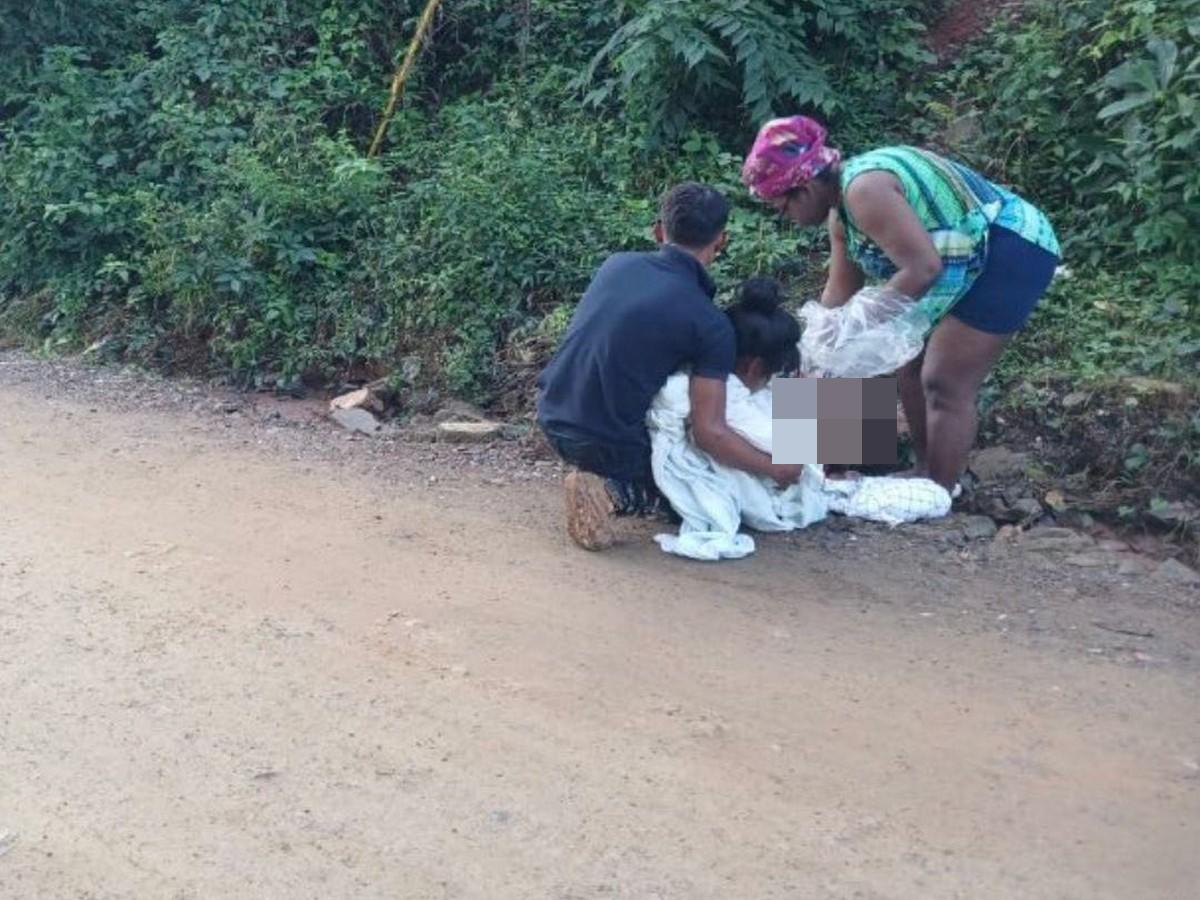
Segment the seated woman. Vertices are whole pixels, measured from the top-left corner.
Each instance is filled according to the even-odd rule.
[[[782,308],[783,295],[781,285],[773,278],[759,276],[748,279],[740,286],[736,302],[726,310],[735,332],[737,354],[734,373],[748,390],[755,392],[766,386],[775,375],[793,375],[799,368],[799,351],[800,327],[797,319]]]

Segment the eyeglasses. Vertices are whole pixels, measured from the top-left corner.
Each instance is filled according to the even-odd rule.
[[[785,213],[791,201],[792,197],[790,192],[779,196],[767,199],[766,202],[774,211],[781,214]]]

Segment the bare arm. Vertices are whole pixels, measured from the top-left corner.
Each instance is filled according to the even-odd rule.
[[[782,487],[797,482],[804,468],[799,465],[776,465],[771,462],[771,457],[753,446],[728,426],[725,415],[726,401],[726,385],[723,380],[692,376],[689,383],[692,430],[697,446],[724,465],[774,480]]]
[[[860,229],[881,248],[898,270],[888,282],[887,287],[907,297],[919,300],[942,274],[942,261],[926,229],[904,196],[897,178],[886,172],[869,172],[854,180],[846,196],[846,204]]]
[[[828,224],[831,250],[828,278],[820,302],[827,307],[836,307],[845,304],[853,294],[862,288],[865,280],[862,272],[849,257],[846,247],[844,228],[836,208],[830,211]]]

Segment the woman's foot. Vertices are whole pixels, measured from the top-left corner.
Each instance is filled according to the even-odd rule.
[[[612,523],[615,507],[604,479],[594,474],[576,469],[567,473],[564,480],[567,531],[572,540],[583,549],[597,551],[610,548],[616,539]]]

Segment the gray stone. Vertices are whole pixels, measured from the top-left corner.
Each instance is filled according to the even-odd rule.
[[[330,401],[330,409],[332,413],[339,410],[362,409],[375,413],[383,412],[386,407],[382,399],[368,386],[342,394]]]
[[[482,421],[478,422],[470,421],[448,421],[439,423],[437,427],[439,438],[444,441],[455,443],[481,443],[490,441],[502,436],[504,427],[501,423]]]
[[[1094,546],[1092,539],[1070,529],[1054,527],[1034,528],[1025,535],[1020,542],[1022,549],[1035,552],[1075,552],[1084,550]]]
[[[982,540],[994,538],[998,530],[996,523],[990,517],[978,515],[968,517],[963,523],[963,532],[968,540]]]
[[[1183,502],[1177,501],[1169,503],[1151,507],[1146,514],[1148,518],[1165,527],[1172,528],[1197,522],[1200,518],[1200,511],[1195,507]]]
[[[1022,476],[1028,461],[1028,454],[1016,452],[1002,446],[984,448],[973,455],[969,467],[971,472],[983,483],[992,483]]]
[[[349,409],[336,409],[331,414],[332,419],[342,427],[352,432],[373,435],[377,434],[381,427],[379,421],[369,412],[363,409],[353,408]]]
[[[1001,544],[1011,544],[1016,542],[1020,535],[1020,529],[1015,525],[1010,524],[1000,527],[994,538],[994,543]]]
[[[1020,516],[1024,520],[1030,520],[1035,519],[1041,516],[1043,512],[1043,507],[1036,499],[1029,497],[1024,497],[1011,504],[1012,511]]]
[[[1002,490],[1001,495],[1005,503],[1012,506],[1021,500],[1029,497],[1029,489],[1027,485],[1021,482],[1016,482],[1005,485]]]
[[[1200,587],[1200,573],[1174,559],[1168,559],[1159,565],[1154,572],[1156,578],[1183,586]]]
[[[1117,570],[1118,574],[1124,576],[1142,576],[1147,574],[1151,571],[1153,567],[1151,563],[1143,558],[1138,556],[1131,556],[1127,555],[1122,558]]]
[[[487,416],[481,409],[465,401],[455,400],[448,400],[433,416],[435,424],[450,423],[474,423],[487,422]]]
[[[1087,392],[1073,392],[1063,397],[1062,402],[1063,407],[1067,409],[1072,409],[1086,404],[1090,396]]]
[[[1140,393],[1163,394],[1174,396],[1182,396],[1184,392],[1184,386],[1180,383],[1138,376],[1123,378],[1124,383]]]
[[[1091,568],[1105,567],[1115,562],[1111,555],[1099,552],[1093,553],[1078,553],[1067,556],[1064,560],[1065,563],[1078,567]]]

